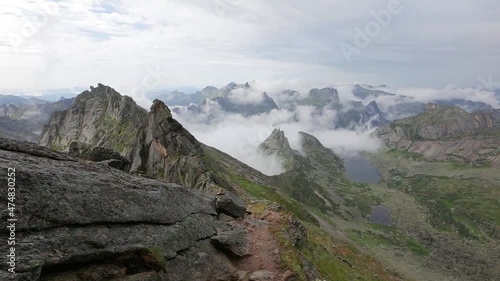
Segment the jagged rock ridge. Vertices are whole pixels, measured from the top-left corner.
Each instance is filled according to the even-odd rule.
[[[146,122],[141,126],[136,143],[135,152],[132,156],[132,172],[142,172],[151,177],[163,179],[165,181],[178,183],[198,190],[209,191],[213,191],[220,187],[226,188],[230,187],[221,179],[217,179],[216,176],[209,172],[204,156],[204,152],[201,144],[179,123],[173,118],[169,109],[162,101],[155,100],[148,115]]]
[[[86,91],[77,96],[69,110],[54,112],[48,125],[44,127],[39,143],[44,146],[50,147],[57,150],[67,150],[70,144],[75,141],[103,147],[110,148],[123,155],[128,156],[132,149],[139,129],[146,119],[147,115],[147,111],[136,105],[135,101],[131,98],[127,96],[122,96],[112,88],[99,83],[97,88],[91,87],[91,91]]]

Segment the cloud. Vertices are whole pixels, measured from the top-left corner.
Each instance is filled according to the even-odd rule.
[[[333,130],[337,117],[337,111],[330,108],[324,108],[320,110],[312,106],[296,106],[293,110],[285,109],[272,110],[271,112],[247,117],[241,115],[222,111],[217,103],[208,103],[200,107],[199,111],[189,111],[184,107],[178,107],[174,112],[174,117],[182,124],[200,141],[223,151],[268,175],[278,174],[282,172],[281,161],[275,156],[268,156],[261,153],[258,147],[271,133],[274,128],[279,128],[284,131],[292,148],[298,151],[302,151],[302,144],[299,132],[301,131],[309,133],[317,137],[325,146],[343,155],[365,151],[375,151],[381,146],[379,142],[371,137],[372,128],[358,127],[351,131],[347,130]],[[273,97],[282,100],[284,90],[296,84],[289,84],[282,81],[260,81],[255,84],[249,83],[252,87],[257,84],[258,89],[273,93]],[[267,89],[262,85],[269,85],[272,87]]]
[[[375,84],[387,83],[407,87],[443,87],[449,84],[456,84],[462,87],[477,85],[477,77],[492,74],[499,78],[500,42],[496,39],[500,29],[500,20],[495,13],[500,4],[492,0],[468,1],[442,1],[437,4],[428,0],[418,2],[401,0],[404,10],[349,64],[338,47],[341,42],[353,40],[355,28],[364,26],[374,19],[370,12],[385,9],[388,0],[364,1],[337,1],[317,0],[312,3],[295,0],[289,1],[229,1],[223,0],[203,1],[159,0],[131,1],[97,0],[25,1],[5,0],[0,11],[0,51],[2,88],[40,89],[95,85],[98,81],[110,85],[127,94],[141,84],[148,67],[159,67],[167,74],[156,87],[222,85],[228,81],[298,79],[353,82],[360,81]],[[11,37],[20,37],[24,43],[13,49]],[[49,13],[38,2],[55,8]],[[228,4],[221,10],[216,4],[221,2]],[[465,9],[468,17],[462,16]]]
[[[264,94],[261,92],[256,91],[252,89],[240,88],[236,88],[238,89],[233,89],[229,95],[228,96],[229,100],[235,103],[240,104],[245,104],[260,103],[264,101]]]

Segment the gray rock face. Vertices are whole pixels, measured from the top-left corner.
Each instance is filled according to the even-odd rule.
[[[290,239],[295,247],[301,247],[307,240],[307,233],[306,228],[297,218],[293,217],[291,217],[288,221],[289,226],[287,230],[288,235]]]
[[[289,170],[293,167],[294,159],[294,152],[290,146],[287,138],[285,137],[284,132],[278,129],[274,129],[270,136],[262,143],[260,144],[259,148],[264,152],[269,155],[276,154],[282,159],[282,165],[285,170]]]
[[[216,235],[215,202],[179,185],[163,183],[152,179],[137,177],[103,165],[79,162],[67,156],[36,145],[0,139],[0,166],[5,172],[9,166],[17,168],[15,173],[17,190],[15,203],[16,229],[16,253],[19,258],[16,265],[16,276],[7,272],[7,256],[0,256],[0,280],[96,280],[169,280],[234,280],[236,273],[229,260],[211,245],[210,238]],[[7,196],[0,198],[1,205],[7,205]],[[2,211],[1,218],[5,222],[8,214]],[[1,235],[7,235],[7,228],[2,228]],[[6,253],[7,242],[0,247]]]
[[[144,122],[147,116],[147,111],[136,105],[133,99],[127,96],[122,96],[112,88],[99,83],[97,88],[91,87],[91,91],[86,91],[77,96],[73,104],[68,110],[56,112],[52,115],[51,119],[48,125],[44,127],[39,143],[44,146],[49,147],[55,150],[67,151],[70,144],[74,141],[112,149],[124,156],[128,156],[134,146],[135,138],[140,127]]]
[[[72,142],[69,147],[69,156],[95,162],[100,162],[105,163],[110,166],[122,170],[127,171],[130,167],[131,162],[127,159],[116,152],[110,149],[101,147],[95,147],[84,143]]]
[[[329,87],[328,88],[316,89],[311,89],[309,93],[309,98],[311,101],[311,105],[315,105],[316,100],[317,101],[321,101],[325,103],[326,104],[333,104],[331,105],[339,104],[340,102],[337,90],[333,88]]]
[[[202,144],[195,139],[182,125],[173,118],[169,109],[162,101],[155,100],[145,123],[141,128],[136,143],[135,153],[132,156],[132,172],[143,173],[148,176],[161,179],[170,182],[178,183],[197,190],[214,193],[220,188],[230,188],[228,184],[212,173],[213,169],[209,169],[205,160],[205,153]]]
[[[247,231],[241,226],[232,220],[231,222],[227,223],[219,222],[220,225],[217,229],[217,235],[211,238],[212,243],[218,248],[231,254],[241,258],[246,256],[250,254],[250,239]]]
[[[174,119],[168,107],[161,101],[155,99],[149,114],[137,105],[130,97],[122,96],[112,88],[99,84],[99,86],[77,96],[71,108],[66,111],[55,113],[51,120],[50,124],[45,127],[40,143],[55,150],[69,151],[72,156],[92,161],[105,161],[105,165],[124,170],[129,170],[133,173],[142,174],[165,181],[179,184],[208,193],[215,193],[219,188],[232,189],[228,184],[213,172],[218,170],[213,167],[208,167],[206,154],[202,145]],[[241,210],[241,202],[233,200],[228,203],[236,203],[229,212],[233,212],[234,217],[246,213]]]
[[[242,217],[246,214],[246,209],[244,201],[238,196],[230,191],[223,190],[218,192],[216,196],[216,207],[219,212],[235,217]]]

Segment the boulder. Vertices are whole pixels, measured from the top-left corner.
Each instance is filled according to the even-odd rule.
[[[250,281],[260,281],[275,280],[276,276],[276,274],[265,270],[254,271],[250,276]]]
[[[84,143],[76,142],[72,142],[69,146],[69,152],[68,154],[72,157],[79,158],[84,160],[96,162],[100,162],[114,168],[126,171],[128,171],[130,167],[131,161],[109,148],[94,146]]]
[[[246,214],[246,209],[244,201],[240,197],[233,193],[229,191],[225,190],[220,190],[216,196],[216,205],[217,211],[221,212],[234,217],[242,217]]]
[[[211,237],[212,243],[218,248],[230,254],[240,258],[244,257],[250,254],[250,240],[248,232],[240,225],[233,221],[228,223],[219,222],[217,230],[217,235]]]
[[[237,274],[228,257],[217,251],[209,239],[216,235],[217,214],[214,201],[180,185],[164,183],[153,179],[138,177],[110,167],[89,162],[78,162],[65,155],[34,145],[0,139],[0,168],[5,171],[15,167],[16,193],[14,215],[17,219],[16,226],[16,274],[8,273],[7,255],[0,256],[0,280],[144,280],[173,280],[235,280]],[[7,243],[0,245],[0,251],[8,253]],[[1,212],[1,221],[9,219],[7,212]],[[0,197],[0,204],[7,206],[7,197]],[[8,235],[8,228],[1,228],[0,235]]]

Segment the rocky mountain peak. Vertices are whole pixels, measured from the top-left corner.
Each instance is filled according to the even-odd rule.
[[[152,106],[150,108],[150,114],[154,114],[155,116],[160,115],[158,116],[163,116],[163,119],[170,118],[172,118],[172,115],[170,110],[166,104],[162,101],[157,99],[156,98],[153,102]]]
[[[147,111],[137,105],[131,97],[121,95],[117,91],[110,87],[99,83],[97,87],[92,87],[78,95],[72,104],[67,110],[54,112],[51,117],[48,125],[44,126],[39,143],[44,146],[49,147],[55,150],[61,150],[66,151],[72,142],[79,142],[109,148],[125,156],[129,155],[134,145],[138,130],[144,122],[147,116]]]
[[[294,152],[290,146],[288,140],[285,136],[284,131],[275,128],[269,137],[259,146],[262,151],[269,155],[277,154],[276,155],[281,158],[283,167],[286,171],[293,167],[294,156]]]
[[[377,114],[381,114],[382,116],[382,113],[377,103],[375,102],[377,101],[371,101],[366,107],[369,112],[372,113]]]
[[[284,131],[275,128],[269,137],[261,144],[261,148],[267,151],[268,150],[276,151],[278,149],[291,149],[288,140],[285,136]]]

